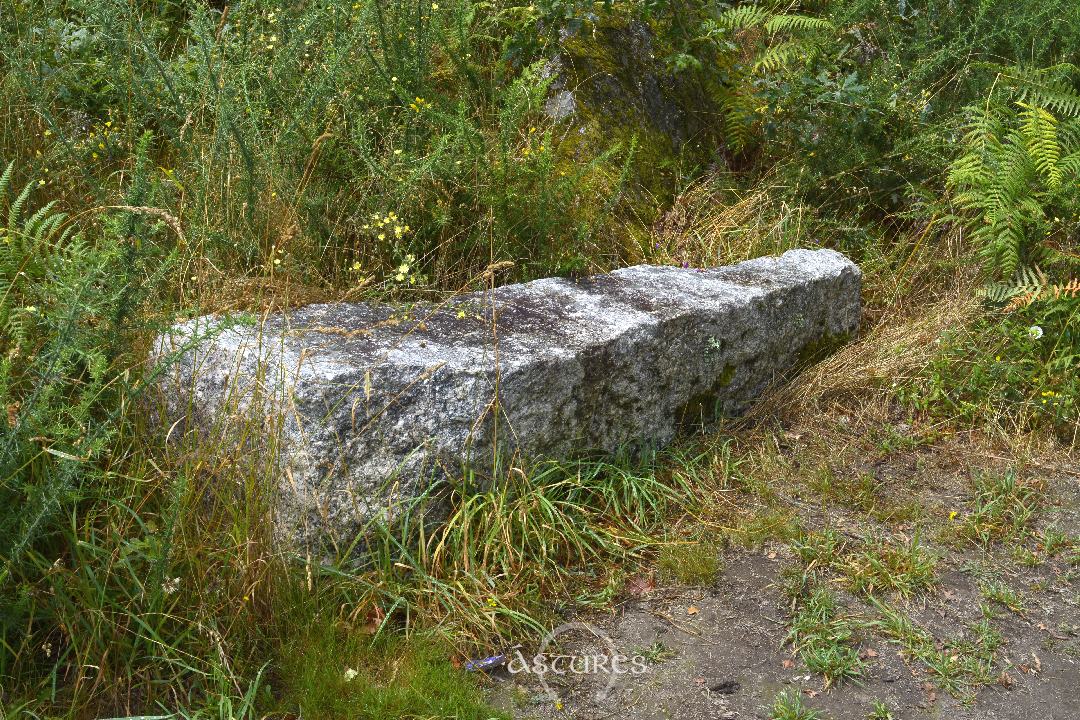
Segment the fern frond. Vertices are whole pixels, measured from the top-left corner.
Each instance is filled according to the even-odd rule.
[[[769,18],[764,25],[765,30],[770,33],[821,30],[831,29],[834,25],[828,20],[805,15],[793,14],[777,14]]]
[[[52,215],[52,211],[56,204],[55,200],[47,203],[40,208],[24,221],[23,232],[29,242],[33,244],[40,242],[44,233],[44,224]]]
[[[1069,298],[1080,298],[1080,278],[1074,278],[1064,283],[1045,285],[1025,292],[1017,293],[1004,308],[1004,312],[1012,312],[1040,301],[1054,301]]]
[[[746,92],[727,92],[720,97],[720,107],[723,119],[726,137],[733,151],[737,153],[742,151],[750,144],[755,113],[754,104],[754,96]]]
[[[1076,177],[1080,177],[1080,151],[1069,154],[1058,161],[1058,167],[1062,173]]]
[[[1036,266],[1023,266],[1018,268],[1011,278],[1005,282],[991,282],[976,290],[976,296],[981,297],[995,304],[1006,304],[1018,297],[1040,293],[1047,284],[1047,279],[1044,273]]]
[[[757,60],[755,64],[755,71],[763,70],[767,72],[772,72],[791,65],[793,60],[810,55],[816,49],[812,44],[799,40],[789,40],[767,48]]]
[[[1063,178],[1059,163],[1061,156],[1061,149],[1057,134],[1057,119],[1046,109],[1029,105],[1025,103],[1018,103],[1023,109],[1021,113],[1021,129],[1028,152],[1036,168],[1046,179],[1051,191],[1060,187]]]
[[[8,209],[7,228],[11,231],[18,227],[22,211],[27,201],[32,190],[31,184],[27,184],[22,191],[10,205]]]
[[[0,173],[0,207],[2,207],[6,204],[9,189],[14,170],[14,161],[10,161],[2,175]]]
[[[739,31],[763,25],[768,19],[770,15],[769,11],[762,7],[755,5],[746,5],[725,9],[714,19],[717,26],[733,31]]]
[[[1066,76],[1076,74],[1078,67],[1069,63],[1062,63],[1048,68],[1036,69],[1021,67],[1010,68],[1005,74],[1006,81],[1014,88],[1018,100],[1033,106],[1043,107],[1068,117],[1080,117],[1080,94]]]

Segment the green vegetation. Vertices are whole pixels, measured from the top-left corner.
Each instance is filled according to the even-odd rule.
[[[1031,523],[1042,502],[1041,490],[1037,485],[1017,479],[1015,472],[1010,472],[1000,476],[977,475],[973,480],[974,490],[970,511],[956,530],[961,536],[986,545],[993,541],[1020,541],[1027,535]]]
[[[933,634],[913,621],[906,612],[872,599],[872,603],[882,618],[873,622],[874,627],[897,644],[906,658],[920,662],[934,679],[937,685],[958,697],[971,697],[976,688],[991,681],[994,652],[1000,644],[1001,638],[985,620],[976,624],[974,641],[947,640],[939,644]]]
[[[485,705],[481,692],[464,678],[464,671],[451,666],[447,648],[425,642],[413,642],[406,645],[401,640],[385,640],[372,647],[368,638],[343,632],[340,628],[317,627],[307,629],[298,637],[286,644],[282,676],[285,680],[282,696],[282,706],[297,708],[306,717],[325,719],[355,718],[441,717],[482,720],[493,720],[504,717]]]
[[[715,583],[722,569],[721,548],[714,543],[696,542],[698,543],[666,545],[661,549],[657,562],[660,579],[685,585],[708,586]]]
[[[788,639],[811,671],[823,675],[826,688],[845,678],[857,677],[861,674],[863,665],[855,646],[853,624],[839,615],[835,596],[825,588],[817,587],[803,601],[793,617]]]
[[[850,555],[841,569],[854,589],[870,595],[877,591],[892,591],[906,597],[933,587],[936,557],[915,538],[905,543],[889,539],[867,538],[860,549]]]
[[[799,691],[786,690],[778,694],[771,709],[770,720],[822,720],[822,715],[817,711],[807,707]]]
[[[1024,610],[1024,601],[1022,596],[1015,590],[1004,582],[991,580],[986,582],[981,585],[980,590],[982,595],[987,601],[999,603],[1015,613],[1022,614]]]
[[[921,543],[917,537],[905,542],[893,538],[870,536],[854,542],[847,541],[830,529],[809,534],[792,544],[805,566],[807,576],[835,573],[842,577],[851,589],[870,596],[878,592],[890,592],[906,597],[933,587],[937,557]]]
[[[816,417],[832,403],[889,408],[867,431],[881,460],[963,429],[1075,448],[1080,436],[1080,67],[1080,18],[1073,0],[809,0],[793,3],[704,0],[547,0],[533,4],[463,0],[352,0],[123,3],[112,0],[4,0],[0,7],[0,694],[0,714],[84,717],[177,713],[193,717],[498,717],[454,661],[541,635],[567,608],[605,607],[639,565],[654,563],[663,579],[698,586],[716,582],[723,543],[672,544],[670,528],[690,526],[745,547],[789,542],[798,556],[790,641],[808,666],[831,684],[860,673],[855,630],[883,632],[945,688],[962,695],[989,679],[996,639],[989,621],[944,644],[888,603],[934,592],[939,556],[920,541],[919,528],[942,522],[941,535],[986,549],[1027,542],[1023,564],[1076,556],[1075,539],[1037,525],[1045,488],[1026,471],[975,473],[968,505],[924,513],[871,467],[841,470],[847,440],[822,450],[770,421],[797,412]],[[446,522],[428,523],[423,501],[331,558],[296,557],[273,544],[264,480],[273,457],[229,458],[156,426],[147,354],[156,332],[181,317],[223,310],[248,323],[265,311],[334,299],[408,302],[553,274],[573,276],[639,262],[712,266],[812,243],[846,251],[865,271],[866,328],[860,343],[838,351],[798,394],[781,389],[760,411],[755,442],[693,437],[678,451],[650,458],[508,467],[491,486],[465,478],[451,484]],[[787,485],[880,524],[853,537],[826,530],[786,504]],[[859,626],[819,584],[835,579],[877,615]],[[1022,612],[1023,597],[1003,583],[981,584],[985,600]],[[792,692],[776,699],[773,718],[816,718]],[[798,454],[825,454],[806,466]]]
[[[867,716],[867,720],[893,720],[894,717],[887,704],[882,701],[874,701],[871,711]]]

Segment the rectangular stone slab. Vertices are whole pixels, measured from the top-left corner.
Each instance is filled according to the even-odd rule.
[[[612,451],[630,444],[670,442],[680,426],[740,412],[778,375],[824,343],[833,344],[856,331],[860,317],[860,270],[844,256],[831,250],[796,250],[710,270],[640,265],[580,280],[552,278],[459,296],[441,305],[389,306],[362,304],[317,304],[255,322],[207,316],[179,324],[159,338],[157,357],[169,356],[172,363],[161,385],[168,425],[197,432],[199,440],[242,461],[264,462],[274,494],[276,535],[308,546],[350,542],[369,520],[419,496],[446,475],[491,468],[494,457],[563,458],[591,450]]]

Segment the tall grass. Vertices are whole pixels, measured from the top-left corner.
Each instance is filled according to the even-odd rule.
[[[655,459],[634,464],[592,461],[569,464],[547,462],[530,468],[510,467],[493,483],[476,484],[467,478],[450,489],[450,514],[431,529],[423,521],[429,499],[421,497],[394,525],[377,527],[367,568],[378,615],[399,611],[407,624],[425,625],[416,618],[437,619],[440,630],[467,649],[472,642],[531,635],[553,617],[542,597],[561,597],[573,605],[575,596],[617,585],[621,565],[638,557],[663,537],[662,520],[691,511],[707,487],[692,488],[687,472],[666,470]]]
[[[636,144],[634,137],[580,139],[541,112],[552,76],[543,69],[547,36],[534,34],[537,19],[510,5],[483,6],[464,0],[286,5],[248,0],[225,7],[190,1],[143,5],[107,0],[46,2],[9,1],[0,8],[0,156],[9,159],[0,206],[0,324],[3,330],[0,516],[0,675],[4,689],[0,709],[95,714],[183,713],[211,716],[254,716],[289,700],[276,691],[304,674],[285,661],[298,627],[346,629],[378,638],[436,630],[462,652],[498,637],[538,632],[546,616],[535,591],[566,592],[571,573],[592,572],[603,585],[610,560],[629,557],[645,543],[660,514],[686,500],[685,487],[611,465],[517,470],[498,488],[459,487],[452,494],[450,521],[435,531],[421,523],[422,508],[375,532],[365,563],[296,556],[272,543],[264,463],[239,464],[186,438],[168,444],[151,420],[143,353],[157,327],[178,312],[341,297],[402,297],[466,287],[497,261],[513,261],[506,279],[603,268],[640,251],[621,226]]]
[[[319,2],[295,9],[262,0],[244,0],[222,9],[191,1],[144,8],[116,1],[33,3],[16,1],[0,38],[6,77],[3,92],[8,118],[0,130],[0,145],[46,179],[45,193],[106,205],[130,177],[133,148],[146,132],[154,167],[148,180],[147,201],[167,210],[184,225],[183,268],[171,290],[187,300],[202,298],[227,279],[256,277],[339,291],[361,287],[386,291],[419,286],[456,289],[494,261],[515,261],[514,278],[606,265],[617,258],[609,227],[626,179],[621,168],[633,158],[630,143],[584,148],[586,155],[570,158],[559,150],[559,135],[567,133],[540,112],[552,77],[532,55],[504,65],[502,40],[527,31],[509,7],[482,8],[468,1],[395,0],[388,3]]]
[[[144,389],[154,381],[141,367],[140,338],[152,331],[157,318],[147,295],[176,263],[175,231],[167,220],[146,221],[143,143],[124,208],[82,231],[76,220],[34,203],[40,183],[32,179],[5,199],[0,260],[3,264],[4,361],[0,376],[8,404],[3,429],[3,531],[0,669],[5,691],[0,710],[65,711],[74,715],[182,713],[193,716],[255,717],[283,703],[322,703],[309,667],[295,665],[296,627],[313,628],[306,651],[317,668],[327,667],[323,644],[345,635],[369,638],[368,647],[351,640],[358,662],[377,663],[382,642],[397,643],[401,634],[442,637],[434,652],[419,640],[417,677],[433,684],[430,693],[376,696],[387,712],[441,708],[440,689],[457,709],[480,706],[455,672],[423,667],[433,652],[466,654],[486,645],[540,633],[551,616],[540,595],[569,595],[581,579],[591,586],[614,588],[618,563],[633,558],[658,535],[660,520],[692,502],[688,478],[645,464],[584,463],[509,469],[500,483],[480,485],[467,478],[449,490],[447,521],[432,528],[424,497],[390,524],[373,528],[363,554],[347,553],[335,560],[298,555],[274,543],[266,479],[273,470],[273,451],[242,462],[191,435],[167,443]],[[8,166],[4,187],[14,186],[15,166]]]
[[[822,46],[812,66],[788,57],[781,78],[766,67],[747,88],[731,86],[743,58],[769,56],[763,35],[725,26],[702,45],[697,33],[728,4],[558,1],[533,5],[425,0],[203,3],[195,0],[1,0],[0,22],[0,441],[0,713],[261,717],[271,712],[332,716],[362,703],[371,716],[478,714],[481,702],[447,660],[540,631],[559,608],[602,603],[617,593],[625,569],[710,491],[713,473],[685,459],[551,464],[505,468],[493,485],[464,478],[444,489],[442,523],[432,524],[428,497],[371,531],[363,551],[326,559],[299,555],[273,543],[266,457],[236,458],[153,425],[144,352],[157,329],[178,314],[364,297],[409,301],[490,281],[489,267],[510,267],[499,280],[587,272],[635,260],[714,265],[825,238],[864,259],[877,312],[885,315],[969,257],[931,220],[911,239],[858,217],[915,197],[901,219],[927,214],[924,187],[900,187],[895,166],[867,170],[868,158],[896,160],[909,148],[933,147],[920,178],[942,170],[942,137],[921,121],[922,87],[848,83],[856,55]],[[659,79],[703,97],[720,87],[746,101],[741,143],[726,143],[709,101],[697,108],[699,133],[674,144],[638,116],[595,113],[588,90],[611,69],[611,48],[592,48],[632,21],[653,29]],[[971,302],[944,317],[897,331],[885,353],[856,348],[823,370],[813,392],[840,394],[931,366],[930,389],[955,396],[958,382],[930,359],[942,322],[968,323]],[[883,22],[870,50],[911,65],[903,23]],[[555,82],[572,82],[582,110],[571,120],[553,120],[543,109]],[[588,77],[555,77],[550,59],[595,51]],[[1047,413],[1074,419],[1072,394],[1055,385],[1037,400]],[[877,13],[878,0],[831,3],[836,21]],[[948,50],[934,43],[934,91],[950,87]],[[813,171],[771,153],[763,137],[786,139]],[[416,694],[386,689],[387,664],[416,680]],[[847,109],[823,122],[819,103],[798,100],[830,96]],[[1022,344],[1009,339],[1026,377],[1035,340]],[[919,41],[938,36],[922,14]],[[959,106],[964,92],[956,90],[941,107]],[[983,403],[978,372],[968,391]],[[1039,41],[1040,62],[1057,47]],[[850,198],[854,213],[831,217]],[[336,666],[339,651],[357,665]]]

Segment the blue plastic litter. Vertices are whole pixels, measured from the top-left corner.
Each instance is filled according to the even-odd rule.
[[[506,663],[507,659],[506,655],[501,654],[488,657],[482,659],[469,661],[464,664],[464,670],[471,672],[475,672],[480,671],[485,672],[501,666]]]

